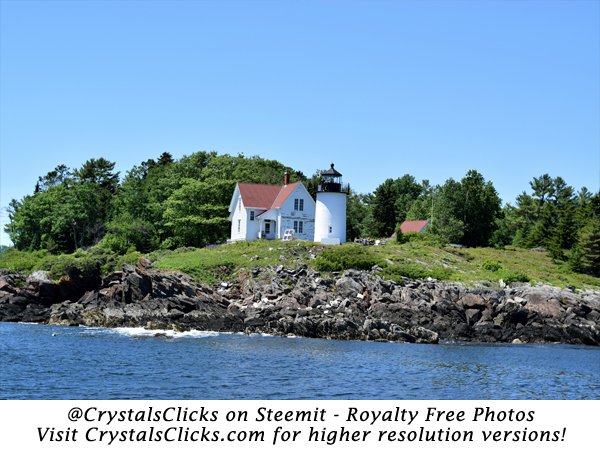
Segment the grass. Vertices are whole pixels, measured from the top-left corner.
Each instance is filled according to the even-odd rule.
[[[600,278],[574,273],[565,265],[556,265],[547,253],[509,247],[505,249],[483,248],[455,248],[419,241],[411,241],[401,244],[390,242],[381,246],[367,247],[350,243],[339,247],[331,247],[303,241],[256,241],[252,242],[240,242],[211,249],[180,249],[175,251],[159,252],[149,255],[157,268],[183,271],[193,276],[196,280],[211,283],[216,281],[233,279],[239,269],[249,269],[253,267],[274,265],[295,266],[306,264],[322,272],[338,271],[350,268],[365,269],[377,264],[383,268],[382,274],[385,278],[398,280],[402,277],[417,278],[433,278],[475,285],[484,282],[496,284],[502,279],[507,283],[518,282],[542,283],[560,287],[572,286],[581,289],[600,289]]]
[[[296,267],[302,264],[312,263],[313,257],[323,249],[322,245],[304,241],[263,241],[247,242],[244,241],[212,248],[198,249],[187,248],[170,251],[162,251],[153,253],[147,256],[154,262],[154,267],[161,269],[182,271],[192,276],[199,282],[212,283],[223,280],[230,280],[234,278],[239,270],[275,265],[283,265],[287,267]]]
[[[417,265],[435,278],[461,282],[472,285],[485,281],[496,283],[502,278],[505,282],[520,281],[528,281],[533,284],[542,283],[562,287],[572,286],[585,289],[596,289],[600,287],[600,278],[574,273],[565,264],[557,265],[547,253],[512,247],[503,249],[487,248],[454,248],[447,246],[436,246],[413,241],[403,244],[390,243],[379,248],[375,247],[373,251],[380,254],[391,262],[390,267],[406,265],[413,267]]]
[[[240,271],[263,266],[281,265],[292,268],[305,264],[323,272],[337,271],[352,268],[367,269],[376,264],[383,268],[382,274],[385,278],[398,280],[403,277],[416,278],[433,278],[475,285],[482,283],[497,285],[501,279],[507,282],[521,281],[547,284],[560,287],[572,286],[581,289],[600,289],[600,278],[574,273],[565,264],[557,265],[547,253],[509,247],[504,249],[484,248],[454,248],[433,242],[414,240],[404,243],[389,242],[385,245],[369,247],[351,244],[335,247],[295,240],[287,242],[281,241],[266,241],[242,242],[205,249],[186,248],[170,251],[158,251],[145,256],[151,260],[156,268],[188,273],[198,281],[211,284],[235,279]],[[120,257],[99,252],[93,248],[87,252],[79,251],[71,255],[51,255],[44,251],[32,252],[21,252],[11,249],[0,256],[0,267],[27,273],[36,270],[50,270],[54,277],[60,277],[60,271],[70,267],[88,267],[96,263],[103,273],[120,268],[123,262],[134,263],[141,255],[134,251]]]

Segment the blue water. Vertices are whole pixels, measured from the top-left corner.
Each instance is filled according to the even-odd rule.
[[[211,333],[207,332],[171,333],[169,337],[155,337],[153,332],[136,329],[75,328],[28,324],[0,323],[0,398],[5,399],[581,399],[600,398],[600,347],[556,345],[452,344],[431,345],[363,342]]]

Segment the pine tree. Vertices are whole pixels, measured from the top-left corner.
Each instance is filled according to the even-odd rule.
[[[581,250],[581,259],[582,271],[591,275],[600,276],[600,221],[598,218],[594,218],[582,231],[578,242],[578,246]]]

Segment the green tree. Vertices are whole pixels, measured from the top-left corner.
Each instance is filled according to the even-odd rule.
[[[9,207],[10,224],[5,228],[16,248],[20,250],[31,250],[46,249],[53,252],[71,252],[84,244],[84,238],[81,232],[81,224],[86,223],[89,205],[86,205],[79,196],[79,189],[75,187],[68,188],[63,183],[49,188],[34,195],[25,197],[22,201],[12,201]]]
[[[373,230],[376,237],[388,237],[393,234],[396,222],[395,204],[397,197],[397,192],[394,180],[390,178],[386,180],[375,189],[372,206]]]
[[[81,168],[75,171],[74,175],[77,180],[82,183],[90,183],[108,191],[114,193],[118,187],[119,174],[114,172],[115,163],[109,161],[104,158],[100,158],[98,159],[91,159],[86,161]]]
[[[536,198],[538,206],[541,208],[546,202],[555,192],[555,184],[553,179],[547,174],[544,174],[537,178],[534,177],[530,184],[531,190],[532,188],[534,198]]]
[[[519,219],[516,214],[516,208],[509,204],[507,204],[501,211],[499,216],[496,220],[495,230],[492,235],[490,242],[491,245],[495,247],[502,247],[513,244],[517,231],[519,228]]]
[[[486,182],[481,174],[474,170],[470,170],[460,183],[460,192],[464,197],[464,201],[460,206],[462,210],[463,222],[465,227],[463,239],[463,244],[470,246],[484,246],[488,245],[496,226],[496,221],[500,216],[501,201],[496,191],[491,182]]]
[[[370,214],[368,200],[367,195],[350,193],[347,199],[347,207],[346,224],[347,240],[352,241],[356,238],[368,236],[368,228]]]
[[[523,192],[517,199],[517,206],[515,213],[519,219],[514,241],[515,245],[526,247],[544,247],[550,250],[556,259],[561,259],[562,249],[570,249],[577,240],[578,231],[589,219],[590,203],[590,194],[585,188],[580,191],[579,195],[575,196],[574,189],[570,186],[560,177],[551,178],[547,173],[532,180],[530,184],[532,195]]]
[[[84,211],[84,215],[74,225],[79,232],[81,245],[86,246],[96,244],[106,232],[105,225],[110,216],[113,198],[118,189],[119,177],[118,172],[114,172],[115,163],[102,158],[87,160],[80,169],[74,171],[75,182],[73,192],[75,196],[76,208]]]
[[[166,203],[165,218],[167,227],[172,228],[173,236],[169,242],[168,246],[195,246],[199,247],[215,243],[223,242],[229,235],[230,224],[228,218],[228,204],[235,185],[234,181],[220,180],[208,180],[203,182],[192,179],[186,179],[180,188],[174,191]]]
[[[594,217],[582,230],[576,245],[572,248],[569,262],[573,270],[595,276],[600,276],[600,218]]]
[[[437,186],[433,192],[433,203],[430,232],[439,235],[446,241],[452,243],[460,243],[463,241],[465,229],[464,222],[459,218],[460,214],[460,184],[452,179],[448,179],[443,186]]]
[[[412,205],[419,197],[422,193],[423,185],[418,183],[413,176],[406,174],[404,176],[394,181],[396,193],[396,198],[394,204],[394,208],[396,217],[395,224],[401,224],[407,219],[407,215]]]
[[[433,189],[430,185],[428,180],[424,180],[421,184],[419,196],[412,203],[407,212],[405,220],[426,220],[431,218],[433,203]]]
[[[491,244],[493,234],[498,224],[498,220],[501,216],[501,201],[491,182],[486,182],[481,174],[471,169],[460,182],[450,179],[446,181],[444,185],[434,191],[432,203],[432,219],[431,231],[442,236],[448,241],[470,246],[485,246]]]
[[[377,187],[373,195],[372,209],[373,227],[373,231],[375,235],[381,237],[390,236],[395,232],[396,225],[405,221],[413,203],[418,199],[422,192],[423,188],[423,184],[418,184],[413,176],[406,174],[400,178],[384,180],[386,181]]]
[[[53,170],[49,172],[43,177],[39,177],[36,186],[36,193],[43,190],[46,190],[51,187],[66,183],[72,180],[72,173],[70,169],[64,164],[60,164]]]

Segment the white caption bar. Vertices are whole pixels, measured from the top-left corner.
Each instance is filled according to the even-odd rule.
[[[52,448],[86,449],[91,448],[130,449],[245,449],[268,448],[295,449],[356,449],[373,448],[382,449],[483,449],[508,448],[531,449],[596,449],[598,445],[598,419],[600,411],[600,401],[305,401],[4,401],[0,402],[0,442],[3,448],[47,449]]]

